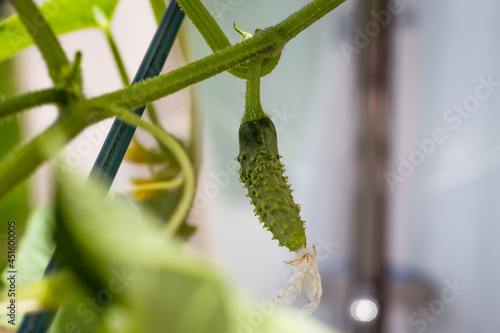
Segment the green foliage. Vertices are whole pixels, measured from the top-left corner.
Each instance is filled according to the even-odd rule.
[[[133,210],[128,203],[107,201],[105,191],[89,186],[85,186],[71,179],[65,178],[60,181],[57,205],[58,224],[56,238],[63,261],[75,271],[92,293],[97,294],[99,290],[117,288],[113,298],[124,306],[131,307],[144,332],[160,332],[166,327],[177,327],[170,332],[223,332],[227,327],[227,312],[223,300],[225,288],[218,276],[207,264],[194,256],[183,253],[181,244],[174,239],[165,239],[160,232],[161,222],[145,211]],[[117,275],[123,273],[123,291],[112,284]],[[213,307],[210,313],[210,307],[198,306],[208,302]],[[195,319],[206,317],[206,322]],[[75,260],[75,253],[77,252],[80,260]],[[81,273],[87,269],[86,275]]]
[[[59,35],[85,28],[98,28],[99,26],[94,17],[93,7],[97,5],[107,17],[111,19],[118,0],[81,0],[77,1],[59,0],[52,0],[44,3],[39,7],[40,11],[46,19],[56,35]],[[18,16],[13,16],[0,23],[0,61],[7,59],[23,49],[33,44],[33,40],[25,26]],[[35,32],[38,28],[35,21],[28,25]]]
[[[58,316],[57,323],[62,328],[71,323],[84,331],[143,332],[202,333],[240,332],[246,325],[258,333],[285,332],[331,332],[313,320],[305,322],[295,321],[292,313],[287,313],[269,301],[259,303],[250,301],[244,297],[234,297],[217,271],[201,256],[186,249],[177,239],[165,236],[160,232],[161,222],[144,209],[131,207],[130,203],[120,199],[112,201],[106,198],[106,192],[91,182],[84,184],[66,175],[59,178],[56,208],[58,215],[56,237],[61,255],[68,268],[78,273],[85,269],[91,270],[87,274],[78,274],[81,283],[87,287],[88,294],[76,301]],[[123,315],[126,327],[111,329],[113,320],[117,312]],[[83,300],[97,299],[96,308],[93,313]],[[79,260],[75,260],[74,252],[81,254]],[[257,315],[262,320],[256,321],[251,319]],[[99,281],[100,285],[96,290],[95,281]],[[77,316],[79,307],[81,315]],[[105,303],[99,303],[100,298]]]

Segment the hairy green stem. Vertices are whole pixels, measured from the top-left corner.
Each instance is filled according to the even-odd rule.
[[[68,102],[70,95],[68,91],[62,89],[52,88],[44,90],[28,93],[22,95],[10,97],[0,102],[0,119],[33,107],[45,104],[63,104]]]
[[[246,89],[246,96],[245,111],[242,122],[257,120],[262,118],[266,116],[262,108],[260,98],[260,93],[261,67],[262,59],[257,57],[249,61],[248,72],[247,76]]]
[[[64,146],[87,126],[89,122],[75,121],[74,117],[61,116],[54,124],[36,138],[25,145],[17,148],[9,153],[0,163],[0,197],[0,199],[22,180],[32,173],[45,161],[55,156]]]
[[[59,81],[64,68],[69,64],[68,60],[62,48],[49,25],[32,0],[11,0],[12,5],[14,6],[20,18],[37,45],[41,53],[47,64],[51,78],[57,84]]]
[[[193,23],[213,52],[218,52],[232,45],[229,40],[213,17],[200,0],[177,0],[178,3]],[[279,54],[273,59],[266,59],[264,63],[266,71],[260,74],[264,76],[271,72],[277,64],[279,60]],[[246,78],[246,66],[236,66],[227,70],[235,76],[242,79]]]
[[[144,81],[123,90],[108,94],[93,99],[90,101],[101,101],[114,104],[114,105],[128,109],[134,109],[174,93],[191,85],[197,83],[229,69],[248,60],[254,56],[267,51],[269,47],[273,47],[274,43],[269,41],[265,45],[260,43],[255,39],[247,41],[253,44],[250,50],[242,43],[219,52],[175,70],[152,79]]]
[[[125,89],[95,98],[91,101],[95,102],[100,101],[113,104],[126,109],[133,109],[149,103],[176,92],[186,87],[204,80],[245,62],[250,59],[257,56],[272,57],[280,53],[287,42],[309,26],[345,1],[346,0],[314,0],[290,17],[273,27],[265,29],[249,39],[173,71],[145,81]]]
[[[159,127],[143,120],[136,115],[122,108],[113,107],[109,108],[104,108],[97,104],[95,108],[98,111],[103,111],[104,114],[115,116],[130,124],[141,128],[147,131],[169,148],[172,153],[177,160],[183,172],[183,180],[184,184],[181,199],[170,219],[164,227],[165,232],[169,235],[174,235],[185,219],[186,219],[193,201],[196,186],[195,173],[192,163],[187,153],[179,142],[172,136]]]
[[[277,34],[281,37],[281,41],[286,43],[295,37],[301,32],[321,18],[336,8],[346,0],[315,0],[306,5],[274,27]]]

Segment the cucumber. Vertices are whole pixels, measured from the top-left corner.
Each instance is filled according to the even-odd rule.
[[[249,61],[246,86],[246,97],[245,110],[239,130],[239,154],[237,158],[240,164],[240,180],[248,190],[247,197],[251,197],[251,202],[255,207],[254,211],[261,221],[279,242],[280,246],[286,247],[297,254],[297,259],[285,262],[296,267],[285,287],[278,292],[275,299],[275,303],[286,304],[293,304],[300,296],[301,290],[304,290],[310,302],[302,308],[299,314],[301,318],[307,317],[315,311],[319,305],[322,293],[321,281],[316,260],[316,250],[313,244],[314,254],[307,249],[304,221],[300,218],[300,207],[294,202],[291,189],[284,174],[284,168],[279,155],[276,129],[273,123],[263,110],[260,100],[260,84],[262,59],[256,58]]]
[[[278,149],[276,129],[270,117],[264,116],[258,119],[243,121],[239,129],[239,155],[237,159],[241,167],[239,171],[241,181],[247,189],[251,202],[255,207],[254,211],[261,221],[273,235],[273,239],[277,239],[280,246],[286,247],[291,251],[296,251],[306,246],[306,239],[304,223],[300,216],[300,207],[294,202],[291,189],[284,174],[284,169]]]

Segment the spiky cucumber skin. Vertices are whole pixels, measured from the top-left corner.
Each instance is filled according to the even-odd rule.
[[[267,116],[261,119],[243,122],[239,129],[239,155],[237,159],[240,164],[240,180],[248,190],[248,195],[251,199],[251,203],[255,206],[254,212],[259,216],[259,218],[273,235],[273,239],[277,239],[280,246],[285,246],[291,251],[296,251],[302,247],[306,246],[306,240],[304,222],[300,216],[300,207],[294,202],[291,189],[287,182],[287,178],[283,175],[284,169],[280,159],[277,142],[277,136],[274,124]]]

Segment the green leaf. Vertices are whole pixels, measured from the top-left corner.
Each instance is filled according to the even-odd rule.
[[[58,0],[52,0],[44,3],[39,7],[41,12],[46,19],[56,35],[59,35],[85,28],[100,28],[99,24],[95,19],[94,15],[95,11],[94,6],[100,9],[100,12],[110,19],[111,19],[118,0],[82,0],[78,1]],[[0,61],[5,60],[21,50],[33,44],[32,38],[22,23],[18,16],[13,16],[0,23]],[[37,29],[35,25],[30,29]]]
[[[160,231],[161,222],[144,209],[131,207],[131,202],[106,199],[106,193],[89,181],[84,184],[66,176],[59,179],[57,202],[57,220],[56,237],[60,251],[69,267],[77,272],[88,271],[78,277],[92,289],[86,300],[96,299],[95,315],[102,314],[104,318],[118,308],[127,322],[126,330],[110,329],[108,320],[104,320],[102,330],[131,332],[210,333],[238,333],[249,329],[243,325],[250,325],[250,330],[258,333],[333,332],[313,320],[296,322],[292,311],[287,311],[268,300],[257,304],[244,297],[233,296],[228,286],[207,260],[187,249],[177,239],[165,237]],[[61,318],[63,323],[69,320],[79,327],[87,321],[94,324],[93,317],[76,316],[74,309],[68,318]],[[88,309],[88,302],[80,306],[81,312]],[[100,281],[99,291],[94,288],[94,281]],[[76,251],[78,258],[72,256]],[[94,276],[89,280],[88,275]]]
[[[103,329],[106,326],[104,322],[106,317],[104,314],[93,309],[86,299],[88,297],[96,297],[94,296],[85,295],[85,297],[73,299],[60,308],[55,316],[51,325],[48,330],[48,333],[75,332],[92,332],[99,333],[110,332]]]
[[[138,325],[148,332],[161,332],[167,326],[175,325],[171,333],[223,332],[227,324],[224,298],[225,288],[217,274],[213,269],[199,258],[183,252],[181,243],[174,239],[166,239],[160,231],[161,222],[146,211],[131,207],[130,203],[118,197],[114,202],[107,200],[103,190],[79,183],[68,177],[60,181],[57,199],[57,217],[56,240],[64,263],[75,271],[85,284],[89,287],[90,295],[98,295],[101,290],[111,290],[115,304],[121,304],[131,309]],[[203,318],[209,310],[192,307],[203,300],[213,305],[209,317],[197,326],[189,325],[197,317]]]

